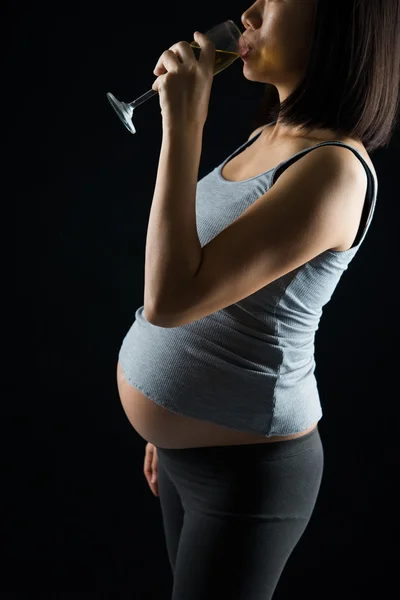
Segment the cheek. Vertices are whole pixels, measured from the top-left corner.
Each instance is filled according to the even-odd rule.
[[[296,14],[294,9],[277,11],[274,15],[272,8],[264,24],[257,54],[246,64],[256,71],[260,70],[270,73],[290,73],[297,74],[299,70],[303,68],[308,55],[313,22],[309,13],[305,15],[304,4],[301,0],[300,4],[304,8]]]
[[[285,18],[281,10],[281,14],[270,14],[264,29],[260,46],[260,54],[264,59],[273,63],[277,62],[281,63],[286,61],[293,54],[294,42],[298,36],[298,31],[294,23],[291,24],[289,17]]]
[[[286,43],[286,47],[282,47],[282,45],[272,45],[263,47],[257,54],[250,63],[256,69],[272,75],[274,74],[278,75],[291,70],[292,66],[290,61],[291,53],[290,49]]]

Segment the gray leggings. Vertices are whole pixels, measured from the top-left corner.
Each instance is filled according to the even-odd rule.
[[[322,478],[324,461],[323,447],[317,426],[313,431],[300,438],[273,443],[176,449],[158,448],[158,486],[167,550],[173,574],[173,587],[172,600],[209,600],[213,598],[225,598],[231,600],[270,600],[288,559],[309,523],[318,495]]]

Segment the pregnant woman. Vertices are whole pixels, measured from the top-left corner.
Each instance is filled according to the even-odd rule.
[[[146,240],[144,301],[121,345],[117,367],[118,393],[127,418],[147,444],[144,470],[154,493],[159,496],[168,554],[174,578],[172,600],[271,600],[287,561],[310,521],[321,485],[324,459],[318,424],[323,414],[315,375],[314,341],[324,306],[329,302],[341,277],[360,248],[371,224],[378,193],[378,180],[369,153],[388,144],[395,122],[398,103],[400,40],[398,0],[340,1],[258,0],[243,13],[243,77],[267,85],[255,132],[216,168],[197,181],[213,77],[215,47],[204,34],[194,35],[202,51],[198,62],[188,42],[178,42],[162,54],[153,73],[162,111],[163,133],[160,157]]]

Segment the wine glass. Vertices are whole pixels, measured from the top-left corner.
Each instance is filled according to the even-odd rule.
[[[240,55],[240,41],[242,34],[237,25],[231,20],[225,20],[204,33],[212,42],[216,48],[215,56],[214,75],[219,73],[234,62]],[[113,94],[107,92],[107,97],[122,122],[132,134],[137,133],[132,121],[133,110],[153,96],[159,94],[156,90],[151,89],[131,103],[127,103],[117,100]],[[190,44],[193,49],[198,60],[200,54],[200,46],[193,40]]]

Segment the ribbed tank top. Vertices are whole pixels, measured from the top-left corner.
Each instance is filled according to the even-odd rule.
[[[162,328],[149,323],[145,318],[143,305],[136,310],[134,321],[123,340],[119,353],[119,360],[126,379],[153,402],[175,413],[212,422],[235,429],[269,436],[293,434],[307,429],[312,423],[320,420],[323,414],[315,375],[315,338],[324,305],[328,303],[341,277],[361,245],[372,221],[378,192],[378,181],[359,151],[341,142],[324,142],[303,150],[263,174],[236,183],[225,179],[221,172],[225,164],[257,139],[261,132],[241,146],[197,183],[196,206],[197,231],[202,248],[227,227],[272,186],[277,179],[290,165],[315,148],[325,145],[345,146],[359,158],[367,172],[368,186],[360,227],[353,246],[345,251],[327,251],[240,301],[189,324],[173,328]]]

